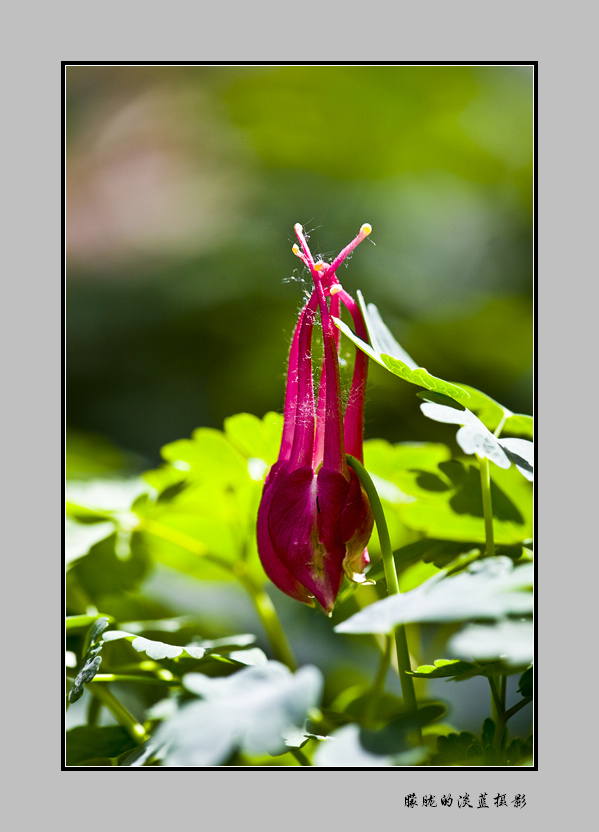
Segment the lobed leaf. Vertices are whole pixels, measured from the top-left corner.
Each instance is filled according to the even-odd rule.
[[[160,725],[146,747],[146,755],[133,765],[139,765],[150,756],[155,755],[167,766],[216,766],[224,763],[236,749],[240,749],[252,754],[280,754],[287,750],[286,739],[294,729],[303,729],[310,710],[319,704],[323,681],[319,671],[313,666],[304,666],[294,674],[278,662],[271,661],[261,666],[247,667],[226,678],[211,678],[198,674],[187,674],[183,680],[188,690],[203,699],[183,705],[174,717]]]
[[[397,508],[405,525],[429,538],[470,542],[475,545],[483,544],[485,540],[484,516],[481,491],[479,466],[451,459],[427,470],[414,469],[397,471],[394,475],[394,480],[403,494],[411,496],[412,500],[407,500]],[[491,488],[494,533],[496,544],[512,546],[531,538],[533,533],[533,495],[529,483],[524,480],[514,467],[507,469],[493,468]]]
[[[420,407],[425,416],[439,422],[461,425],[456,436],[457,442],[466,454],[475,454],[480,458],[487,458],[501,468],[508,469],[513,461],[520,472],[529,480],[533,480],[533,466],[534,462],[533,443],[526,439],[518,438],[498,438],[488,430],[481,420],[468,409],[457,407],[453,404],[443,404],[436,401],[425,401]]]
[[[359,290],[357,296],[366,326],[370,343],[366,343],[353,332],[350,327],[338,318],[333,318],[336,325],[356,346],[372,359],[395,375],[410,383],[420,386],[434,395],[439,395],[468,406],[469,410],[478,412],[479,419],[487,429],[494,430],[503,422],[503,429],[522,436],[533,438],[533,418],[523,414],[516,414],[481,391],[466,384],[450,382],[433,375],[418,365],[396,340],[384,322],[377,307],[373,303],[366,304],[362,294]]]
[[[385,353],[381,353],[358,337],[347,324],[337,318],[333,317],[334,323],[357,347],[375,361],[398,377],[413,384],[450,396],[458,401],[468,401],[469,395],[463,388],[432,375],[424,368],[413,366],[412,360],[408,363],[400,358]],[[401,347],[399,351],[405,360],[406,355]]]
[[[515,568],[511,560],[505,556],[476,561],[455,576],[448,576],[446,572],[441,572],[418,587],[406,593],[389,597],[374,603],[335,627],[336,632],[353,633],[389,634],[400,624],[427,622],[451,622],[475,619],[498,619],[510,614],[526,614],[532,612],[533,598],[531,591],[533,576],[533,565],[528,563]]]

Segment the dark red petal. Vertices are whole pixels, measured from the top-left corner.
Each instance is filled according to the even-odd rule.
[[[339,512],[343,504],[343,494],[333,497],[330,487],[324,487],[324,499],[334,518],[332,523],[321,507],[319,491],[322,471],[316,476],[311,468],[304,467],[291,472],[277,480],[277,487],[271,503],[268,515],[268,525],[271,542],[280,560],[297,580],[313,595],[327,612],[331,611],[343,577],[342,561],[346,548],[339,543],[338,522]]]
[[[268,515],[279,477],[284,476],[287,472],[287,463],[277,462],[272,468],[266,480],[258,513],[257,528],[257,541],[259,556],[263,567],[270,580],[284,593],[295,599],[313,606],[314,601],[307,589],[298,581],[279,557],[272,544],[268,527]]]
[[[368,498],[356,473],[350,468],[350,481],[345,504],[340,516],[340,532],[342,540],[346,543],[354,539],[362,541],[362,547],[366,545],[371,535],[374,523],[374,519]]]
[[[370,504],[360,481],[354,471],[350,468],[350,485],[346,503],[341,514],[340,523],[341,536],[346,545],[346,555],[343,562],[343,568],[351,578],[353,573],[362,573],[370,560],[366,547],[373,530],[374,520]]]

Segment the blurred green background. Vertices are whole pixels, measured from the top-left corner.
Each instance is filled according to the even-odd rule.
[[[282,408],[288,344],[307,283],[300,262],[291,254],[294,222],[304,224],[314,253],[332,257],[369,221],[374,231],[339,275],[346,288],[377,304],[391,331],[418,363],[437,376],[476,386],[516,412],[532,413],[533,311],[533,66],[300,66],[119,66],[69,65],[66,70],[66,403],[69,476],[155,466],[161,446],[202,426],[222,427],[223,418],[243,410],[259,415]],[[371,369],[365,435],[395,441],[449,439],[445,428],[421,417],[414,389],[376,366]]]

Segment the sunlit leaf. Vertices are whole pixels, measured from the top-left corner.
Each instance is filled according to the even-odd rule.
[[[468,393],[458,386],[432,375],[424,368],[409,366],[413,363],[411,359],[409,364],[405,361],[387,354],[379,352],[359,338],[342,320],[333,317],[333,320],[339,329],[365,353],[371,358],[397,376],[410,383],[450,396],[458,401],[468,401],[469,397]]]
[[[452,678],[473,670],[476,666],[472,663],[455,659],[451,660],[440,659],[435,661],[433,665],[419,665],[410,675],[417,677],[428,678]]]
[[[362,292],[358,289],[357,294],[358,301],[365,323],[373,353],[378,355],[385,354],[401,361],[413,370],[418,369],[418,365],[396,340],[384,322],[376,305],[372,303],[366,304]]]
[[[534,448],[533,443],[525,439],[519,438],[513,438],[509,438],[501,439],[501,445],[517,468],[529,482],[533,480],[534,456]]]
[[[163,458],[172,465],[183,472],[189,472],[190,477],[200,482],[235,484],[246,479],[248,475],[247,464],[242,455],[230,443],[223,432],[209,428],[199,428],[193,432],[191,439],[181,439],[162,447]]]
[[[261,419],[252,414],[246,413],[237,414],[226,419],[224,423],[225,433],[230,442],[242,453],[248,458],[256,458],[264,460],[268,465],[272,465],[276,460],[278,456],[281,440],[283,421],[282,415],[274,412],[269,412]]]
[[[192,644],[188,646],[173,645],[159,640],[150,639],[121,630],[108,632],[104,636],[104,642],[111,642],[124,639],[129,641],[137,652],[144,652],[151,658],[155,660],[169,659],[173,659],[185,654],[192,658],[199,659],[205,655],[206,649],[200,646]]]
[[[484,543],[486,538],[481,490],[479,465],[464,464],[456,460],[450,460],[429,471],[412,470],[395,472],[394,480],[404,494],[410,495],[415,499],[403,503],[398,509],[405,524],[428,537],[440,539]],[[533,498],[531,486],[513,466],[507,469],[493,468],[491,482],[494,535],[497,544],[506,545],[518,544],[533,536]]]
[[[532,416],[513,412],[483,392],[465,384],[459,384],[469,393],[470,398],[467,404],[468,409],[474,412],[489,430],[495,431],[503,421],[502,434],[514,435],[532,439],[534,434],[534,420]]]
[[[466,454],[475,454],[480,458],[487,458],[501,468],[509,468],[513,460],[518,470],[528,479],[532,481],[534,460],[533,443],[528,440],[520,438],[496,438],[470,410],[435,402],[427,401],[420,405],[421,410],[427,417],[439,422],[461,425],[456,435],[456,440]]]
[[[516,568],[510,559],[502,557],[473,562],[467,569],[454,576],[447,576],[443,571],[410,592],[389,597],[370,605],[337,626],[335,630],[342,633],[367,633],[390,634],[397,625],[418,622],[443,622],[501,618],[508,614],[518,614],[531,613],[533,606],[533,595],[528,591],[532,585],[534,568],[532,564],[524,564]]]

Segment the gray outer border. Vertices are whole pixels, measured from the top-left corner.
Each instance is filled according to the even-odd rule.
[[[580,262],[593,213],[581,197],[590,191],[587,160],[594,162],[596,133],[590,121],[594,96],[590,15],[580,3],[566,20],[560,8],[510,2],[500,7],[470,3],[427,5],[416,11],[376,4],[340,12],[340,6],[251,4],[236,9],[183,1],[175,7],[137,0],[125,4],[107,0],[101,6],[61,1],[45,7],[14,7],[10,10],[4,80],[5,191],[9,200],[5,308],[18,313],[5,316],[4,339],[7,372],[4,415],[6,445],[5,472],[11,472],[9,534],[17,581],[23,563],[24,578],[34,556],[39,597],[30,598],[11,590],[6,621],[18,621],[25,606],[39,620],[45,617],[44,648],[50,643],[47,675],[42,654],[35,675],[59,688],[52,635],[57,612],[49,606],[48,586],[61,587],[55,571],[60,528],[56,510],[60,427],[60,294],[57,282],[60,232],[57,193],[60,186],[60,60],[169,60],[197,56],[202,61],[279,61],[282,54],[299,53],[303,61],[379,61],[384,57],[406,61],[464,54],[468,59],[539,60],[539,92],[539,401],[548,389],[548,373],[589,355],[583,338],[595,327],[585,327],[581,315],[594,304],[572,304],[564,322],[564,287],[572,299],[576,277],[588,273]],[[518,814],[509,809],[509,823],[520,829],[534,820],[568,821],[571,826],[595,805],[585,750],[594,740],[576,737],[583,719],[591,719],[592,687],[582,700],[586,676],[576,677],[576,704],[567,697],[564,675],[540,669],[545,686],[538,714],[542,730],[538,772],[458,772],[346,771],[311,773],[309,785],[279,774],[276,784],[234,772],[225,780],[222,772],[177,772],[162,781],[159,794],[138,781],[103,781],[100,794],[95,777],[47,790],[47,781],[58,768],[58,702],[49,696],[53,712],[33,711],[38,689],[17,682],[18,707],[34,719],[35,737],[46,734],[46,742],[32,748],[32,738],[12,735],[18,719],[7,720],[7,741],[13,747],[11,768],[45,797],[22,808],[26,815],[45,815],[59,806],[93,827],[101,805],[118,807],[119,820],[150,817],[155,828],[184,811],[189,819],[222,810],[230,828],[251,816],[293,828],[315,821],[360,828],[378,823],[405,824],[404,794],[494,791],[525,792],[528,806]],[[565,594],[557,569],[558,552],[573,558],[587,552],[571,542],[570,531],[555,525],[563,492],[542,465],[539,522],[545,553],[539,582],[541,633],[538,658],[548,666],[550,651],[572,667],[583,649],[584,620],[567,613],[575,592]],[[417,809],[418,828],[439,823],[438,810]],[[25,497],[28,489],[37,493],[34,524]],[[551,416],[541,426],[541,442],[550,429],[564,424]],[[578,349],[561,360],[562,343],[572,344],[572,329]],[[507,824],[497,810],[484,829]],[[574,742],[550,736],[553,726],[560,736],[572,730]],[[575,632],[567,634],[566,621],[577,621]],[[458,824],[464,825],[464,813],[452,812]],[[581,562],[575,576],[583,578],[586,564]],[[21,644],[28,629],[19,627]],[[552,516],[551,527],[540,524]]]

